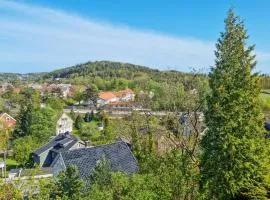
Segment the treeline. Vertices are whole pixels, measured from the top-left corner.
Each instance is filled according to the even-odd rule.
[[[160,71],[156,69],[152,69],[142,66],[131,64],[118,62],[102,61],[97,61],[95,62],[90,62],[58,70],[49,73],[43,76],[44,80],[55,79],[60,78],[64,81],[68,80],[74,83],[88,83],[89,79],[93,79],[98,83],[99,79],[106,80],[115,80],[116,79],[132,81],[140,87],[139,82],[148,79],[158,82],[175,83],[182,82],[185,86],[189,85],[190,81],[193,77],[193,73],[185,73],[177,71]]]
[[[138,101],[146,103],[145,107],[151,108],[155,110],[174,110],[176,107],[182,110],[185,109],[185,97],[196,91],[194,89],[200,87],[204,87],[206,91],[208,88],[206,75],[198,73],[184,73],[176,71],[160,71],[141,66],[131,64],[105,61],[98,62],[92,62],[54,71],[45,75],[42,81],[49,82],[54,82],[56,81],[64,83],[69,83],[77,85],[83,85],[94,88],[98,91],[115,91],[129,88],[133,90],[137,93]]]
[[[264,73],[261,77],[261,84],[263,89],[270,89],[270,76],[265,74]]]

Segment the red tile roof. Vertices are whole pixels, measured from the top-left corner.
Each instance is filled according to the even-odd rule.
[[[110,92],[112,91],[104,92],[100,92],[99,94],[99,98],[103,99],[104,100],[109,100],[116,97],[122,97],[130,94],[134,94],[134,92],[130,89],[124,89],[126,90],[122,90],[117,92]]]
[[[99,98],[105,100],[109,100],[116,97],[115,93],[113,92],[100,92],[99,94]]]

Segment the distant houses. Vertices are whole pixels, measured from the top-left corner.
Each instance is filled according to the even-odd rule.
[[[113,103],[127,102],[131,102],[135,100],[135,93],[130,89],[127,89],[123,90],[116,92],[109,91],[105,92],[100,92],[98,96],[99,96],[97,102],[97,103],[99,107],[102,106]]]
[[[0,85],[0,94],[5,92],[9,89],[13,89],[14,87],[12,84],[8,83],[3,83],[1,84]]]
[[[50,85],[46,85],[44,88],[44,90],[50,92],[50,93],[54,93],[58,91],[62,93],[60,94],[65,98],[67,98],[71,92],[71,89],[72,85],[70,84],[48,84]]]

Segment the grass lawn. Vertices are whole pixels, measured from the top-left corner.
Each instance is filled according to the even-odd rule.
[[[10,170],[17,167],[18,165],[18,164],[15,160],[11,158],[8,158],[6,159],[7,171],[11,171]],[[3,161],[3,158],[0,158],[0,161]]]

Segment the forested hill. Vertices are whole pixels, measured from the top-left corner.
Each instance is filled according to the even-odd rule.
[[[132,64],[126,63],[115,62],[105,61],[97,61],[95,62],[88,62],[83,64],[79,64],[75,66],[65,68],[53,71],[47,74],[46,74],[45,78],[67,78],[79,76],[99,76],[103,78],[109,77],[122,78],[130,78],[134,75],[140,73],[144,73],[151,74],[159,72],[158,70],[151,69],[147,67]]]
[[[71,83],[77,84],[78,83],[82,84],[89,83],[89,78],[94,79],[98,79],[98,83],[100,79],[110,81],[114,79],[121,80],[133,81],[138,82],[145,80],[153,80],[159,82],[166,82],[175,83],[182,82],[185,86],[185,83],[189,82],[191,76],[194,76],[190,73],[185,73],[173,70],[167,71],[161,71],[156,69],[152,69],[148,67],[142,66],[127,63],[104,61],[97,61],[95,62],[88,62],[84,64],[80,64],[72,67],[69,67],[57,70],[47,73],[44,77],[45,80],[51,79],[52,80],[58,78],[62,78],[63,82],[67,81]]]

